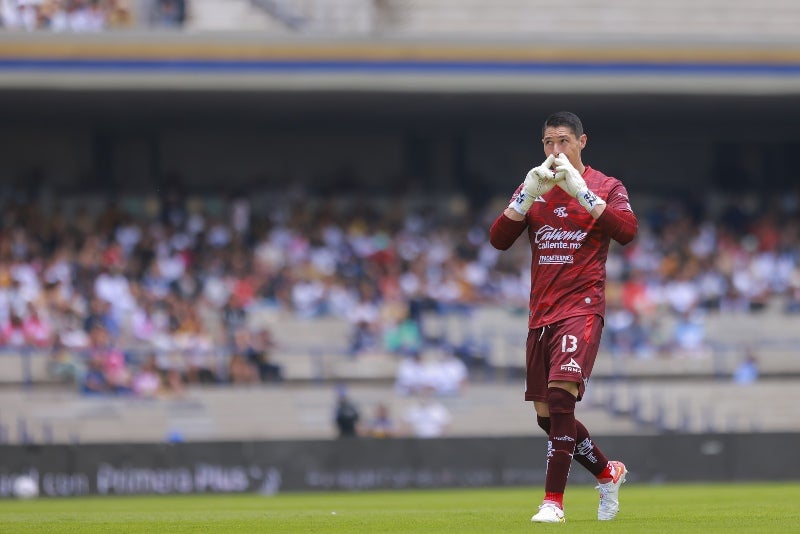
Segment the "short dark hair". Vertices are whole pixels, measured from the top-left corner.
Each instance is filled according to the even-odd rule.
[[[544,137],[544,131],[549,127],[568,127],[574,134],[577,139],[584,134],[584,131],[582,123],[579,117],[573,113],[566,111],[559,111],[547,117],[542,128],[542,134]]]

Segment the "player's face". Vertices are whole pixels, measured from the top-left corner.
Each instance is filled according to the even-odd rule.
[[[557,156],[561,153],[565,154],[574,167],[578,167],[581,163],[581,150],[585,147],[587,138],[586,133],[577,138],[570,128],[563,126],[557,127],[547,127],[544,132],[543,142],[544,150],[546,156],[553,154]]]

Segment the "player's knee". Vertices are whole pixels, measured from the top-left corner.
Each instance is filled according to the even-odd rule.
[[[542,429],[549,435],[551,425],[550,418],[548,417],[537,416],[537,422],[538,426]]]
[[[548,405],[550,413],[574,413],[576,402],[576,397],[570,392],[558,387],[548,388],[547,397]]]
[[[558,380],[554,381],[550,381],[548,384],[548,388],[558,387],[572,393],[573,396],[577,397],[579,393],[580,388],[578,383],[569,381]]]

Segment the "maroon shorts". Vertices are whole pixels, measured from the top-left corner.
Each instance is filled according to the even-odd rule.
[[[552,381],[565,381],[578,383],[578,401],[582,398],[598,352],[604,320],[598,315],[587,315],[568,318],[539,328],[529,330],[526,346],[526,383],[525,400],[547,402],[548,383]]]

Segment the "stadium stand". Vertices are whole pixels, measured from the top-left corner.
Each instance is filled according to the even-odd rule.
[[[392,30],[422,34],[448,33],[477,35],[490,33],[506,35],[510,34],[549,33],[564,22],[562,13],[569,12],[569,30],[572,35],[601,34],[623,36],[647,34],[720,36],[725,35],[751,35],[755,32],[773,36],[796,35],[800,9],[795,2],[783,0],[770,0],[757,5],[743,1],[707,0],[700,2],[673,1],[639,2],[635,0],[617,0],[610,2],[591,0],[574,0],[560,4],[557,10],[548,2],[520,0],[498,0],[488,3],[478,0],[390,0],[382,3],[391,14]],[[770,13],[769,17],[760,17],[761,9]]]
[[[76,32],[94,32],[106,29],[141,27],[170,29],[183,28],[193,32],[216,31],[242,32],[253,31],[276,35],[302,34],[359,36],[363,35],[488,36],[524,36],[556,34],[564,9],[569,11],[569,34],[578,39],[599,36],[612,39],[660,36],[669,39],[691,36],[705,39],[755,36],[778,39],[796,35],[800,22],[800,6],[789,0],[766,0],[756,4],[741,1],[707,0],[700,2],[675,1],[637,2],[633,0],[598,1],[594,0],[571,0],[555,11],[549,2],[520,0],[495,0],[488,9],[485,1],[476,0],[330,0],[323,2],[312,0],[114,0],[92,4],[71,0],[3,0],[1,16],[4,27],[17,30],[46,30]]]
[[[272,16],[286,31],[298,33],[339,34],[353,35],[366,34],[418,35],[433,36],[540,35],[555,34],[565,11],[569,11],[569,34],[576,38],[601,35],[614,39],[657,35],[668,38],[692,36],[710,39],[723,36],[736,37],[758,35],[778,38],[796,35],[800,17],[800,9],[795,2],[784,0],[770,0],[756,4],[741,1],[707,0],[701,2],[673,1],[639,2],[632,0],[597,1],[593,0],[575,0],[560,4],[556,11],[549,2],[521,0],[497,0],[490,3],[478,0],[334,0],[324,2],[301,0],[250,0],[252,4]],[[189,26],[205,27],[206,15],[196,14]],[[195,4],[212,7],[213,0],[194,0]],[[217,28],[237,29],[233,25],[221,24]],[[273,29],[265,24],[261,29]]]
[[[332,438],[335,388],[344,384],[365,414],[383,401],[398,418],[414,400],[394,390],[399,367],[417,352],[430,363],[444,351],[456,354],[470,369],[469,385],[457,395],[440,397],[454,417],[449,436],[535,434],[529,406],[521,401],[520,361],[525,331],[525,251],[518,248],[500,258],[485,247],[485,218],[505,199],[498,199],[471,221],[450,226],[420,211],[368,224],[376,214],[360,212],[351,205],[328,218],[308,208],[293,219],[286,208],[299,197],[281,198],[262,212],[273,214],[261,221],[242,198],[124,198],[116,204],[96,192],[79,195],[60,212],[44,201],[19,202],[26,192],[4,184],[0,258],[0,442],[70,442]],[[756,207],[746,213],[734,212],[730,199],[711,199],[715,209],[692,215],[679,207],[643,202],[640,216],[645,230],[634,245],[611,254],[607,335],[582,415],[600,433],[799,430],[800,418],[791,410],[798,400],[797,313],[800,309],[800,269],[797,189],[741,196]],[[602,35],[607,39],[664,36],[673,44],[690,35],[711,41],[720,36],[768,40],[796,36],[800,23],[800,3],[778,0],[758,4],[713,0],[693,3],[577,0],[554,11],[552,4],[508,0],[494,2],[405,0],[312,2],[280,0],[191,0],[184,15],[154,11],[161,1],[131,15],[138,23],[196,32],[254,31],[269,35],[306,34],[468,36],[554,35],[562,10],[571,10],[570,30],[581,37]],[[137,391],[131,383],[143,374],[149,357],[154,355],[162,388]],[[113,384],[101,394],[85,389],[94,357],[105,364],[99,378]],[[739,364],[753,356],[758,375],[751,384],[734,383]],[[243,351],[234,341],[240,331],[273,337]],[[97,322],[112,335],[108,346],[95,340]],[[5,13],[4,26],[12,31],[26,26]],[[105,29],[128,24],[105,14]],[[765,417],[763,405],[781,407]],[[232,365],[244,353],[251,359]]]
[[[222,3],[218,0],[192,0],[186,27],[192,31],[260,31],[274,33],[279,33],[286,29],[281,19],[276,17],[277,11],[269,12],[250,0],[226,0]]]
[[[6,440],[84,441],[190,439],[277,439],[333,437],[331,414],[335,385],[347,384],[355,400],[366,408],[382,400],[398,415],[412,402],[393,388],[401,364],[418,352],[429,365],[446,352],[455,354],[469,367],[469,386],[458,395],[441,397],[453,414],[452,435],[469,435],[481,429],[494,435],[526,433],[525,404],[519,400],[521,353],[525,332],[525,255],[519,249],[504,257],[492,255],[471,225],[452,227],[409,210],[393,234],[385,223],[370,229],[359,212],[329,213],[325,232],[315,236],[305,230],[316,215],[306,211],[301,219],[260,220],[234,196],[216,216],[190,211],[167,195],[161,211],[130,213],[118,206],[98,201],[95,212],[74,209],[42,217],[35,205],[6,204],[0,290],[0,376],[4,382],[0,437]],[[790,230],[796,215],[789,202],[782,227],[759,211],[732,219],[690,219],[673,212],[663,220],[647,210],[640,213],[644,232],[630,248],[613,250],[609,263],[609,311],[606,337],[586,405],[586,417],[598,420],[601,433],[699,431],[711,429],[776,430],[800,428],[800,420],[789,413],[758,419],[757,407],[786,392],[800,373],[800,359],[796,357],[797,234]],[[739,363],[753,355],[759,376],[748,386],[733,383]],[[161,387],[138,390],[149,356],[154,356]],[[393,344],[401,317],[411,317],[409,345]],[[259,363],[268,363],[275,374],[259,377]],[[254,337],[240,346],[235,344],[241,330]],[[105,384],[100,392],[91,388],[89,376]],[[353,278],[330,276],[337,272],[362,272]],[[729,226],[747,229],[737,238]],[[455,284],[441,274],[458,273]],[[428,271],[415,269],[414,255]],[[646,283],[631,272],[644,271]],[[267,331],[272,339],[256,339]]]
[[[200,385],[187,388],[184,393],[142,399],[135,396],[79,396],[72,386],[54,386],[49,351],[23,355],[7,351],[0,359],[2,379],[16,383],[3,389],[2,438],[14,440],[101,441],[166,439],[171,433],[184,439],[304,439],[333,437],[331,414],[334,384],[349,383],[352,397],[365,409],[384,401],[395,415],[403,413],[412,399],[396,394],[393,388],[399,357],[381,351],[367,352],[354,357],[345,349],[350,328],[348,321],[333,318],[305,319],[263,310],[251,318],[255,326],[267,325],[275,331],[277,345],[292,349],[276,352],[275,362],[284,367],[284,384]],[[793,412],[793,382],[800,373],[800,365],[791,333],[797,318],[773,309],[756,318],[747,314],[713,314],[706,321],[709,352],[685,356],[621,357],[605,350],[599,359],[588,397],[581,407],[583,417],[604,433],[736,431],[766,431],[793,430],[800,422]],[[514,435],[527,433],[527,407],[520,400],[519,350],[525,318],[500,306],[477,309],[470,325],[491,340],[489,364],[471,368],[470,386],[460,395],[443,399],[454,415],[451,435]],[[735,385],[731,379],[746,347],[757,346],[761,377],[755,384]],[[311,328],[315,339],[327,339],[330,344],[303,351],[297,340],[306,339]],[[764,419],[757,407],[766,403],[787,408]],[[446,338],[457,344],[460,334],[453,320]],[[434,326],[438,335],[448,330],[446,318]],[[33,382],[26,388],[18,387],[28,379]],[[253,412],[252,405],[266,408]],[[425,358],[436,357],[426,350]]]

